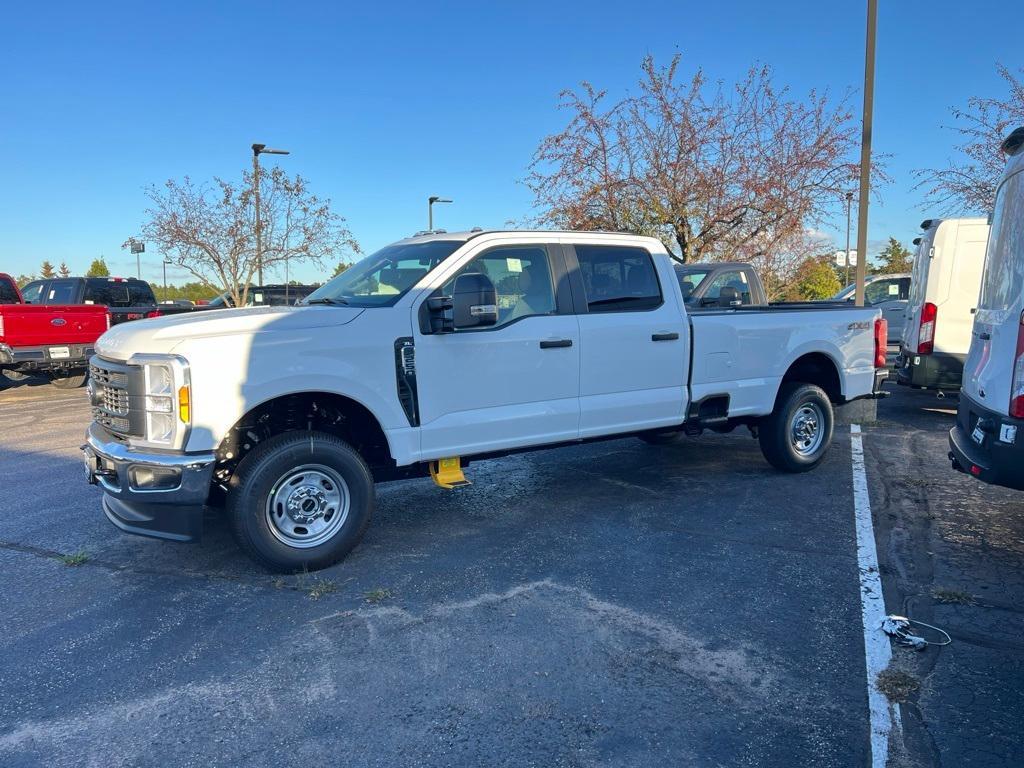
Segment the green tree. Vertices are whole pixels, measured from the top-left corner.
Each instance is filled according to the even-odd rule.
[[[336,266],[330,278],[336,277],[348,269],[352,264],[345,262],[339,262]]]
[[[111,275],[103,257],[101,257],[94,259],[86,273],[86,277],[107,277]]]
[[[47,279],[52,278],[56,276],[55,270],[53,266],[48,260],[44,260],[41,265],[40,269],[40,273],[41,277]]]
[[[820,256],[806,259],[797,270],[793,280],[783,295],[784,299],[790,301],[809,301],[827,299],[833,296],[841,290],[842,286],[829,256]]]
[[[29,283],[36,279],[34,275],[27,275],[21,274],[16,278],[16,282],[19,288],[22,288]]]
[[[61,277],[64,278],[70,277],[71,273],[69,268],[66,262],[61,262],[58,272]]]
[[[913,253],[893,237],[890,237],[887,245],[879,254],[879,262],[872,267],[872,274],[885,274],[906,273],[910,272],[913,266]]]

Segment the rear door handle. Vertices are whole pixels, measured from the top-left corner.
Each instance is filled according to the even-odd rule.
[[[550,340],[540,341],[539,345],[541,349],[563,348],[572,346],[572,339],[560,339],[558,340]]]
[[[656,333],[651,335],[651,340],[656,342],[659,341],[663,341],[678,340],[680,335],[676,332],[672,332],[670,333]]]

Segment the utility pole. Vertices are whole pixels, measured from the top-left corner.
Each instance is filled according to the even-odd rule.
[[[860,181],[857,242],[858,260],[856,267],[856,306],[864,306],[866,272],[868,209],[869,204],[872,125],[877,15],[877,0],[868,0],[863,111],[862,124],[862,142],[860,164]]]
[[[853,195],[853,191],[849,191],[845,194],[847,205],[846,240],[845,259],[845,275],[844,286],[849,285],[850,269],[850,245],[851,223],[851,211]]]
[[[253,154],[253,184],[254,190],[255,212],[256,259],[259,285],[263,284],[262,235],[260,195],[260,173],[259,158],[260,154],[288,155],[290,151],[267,148],[266,144],[253,143],[251,146]]]
[[[167,281],[166,268],[169,263],[172,263],[165,257],[162,262],[163,270],[163,298],[165,301],[168,300],[168,294]]]

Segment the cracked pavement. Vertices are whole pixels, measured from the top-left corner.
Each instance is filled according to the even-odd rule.
[[[782,475],[770,469],[745,431],[658,448],[628,439],[514,456],[470,466],[471,487],[448,493],[420,480],[380,485],[377,514],[363,542],[342,564],[316,574],[281,578],[263,573],[240,554],[214,512],[202,544],[180,545],[122,535],[99,512],[99,491],[85,484],[77,449],[89,417],[84,395],[32,382],[0,393],[0,560],[6,578],[0,664],[0,765],[380,765],[866,765],[868,726],[853,520],[849,442],[840,431],[827,463],[809,475]],[[926,683],[915,706],[929,718],[928,750],[908,749],[908,757],[935,765],[946,743],[964,744],[1020,717],[1020,650],[984,649],[997,666],[1008,652],[1018,661],[997,702],[969,698],[957,675],[977,662],[976,647],[955,644],[934,656],[941,685]],[[901,551],[916,552],[923,531],[912,525],[930,486],[877,481],[880,470],[899,475],[886,451],[901,440],[887,420],[898,418],[894,397],[865,439],[875,517],[899,517],[878,536],[890,610],[897,590],[929,591],[918,564]],[[993,540],[990,525],[1022,514],[1013,497],[945,473],[945,451],[931,463],[928,484],[944,482],[1003,504],[1002,515],[929,524],[928,535]],[[1006,577],[990,587],[1004,606],[1020,606],[1020,551],[994,546]],[[959,707],[1007,706],[981,722],[954,718]],[[944,624],[961,606],[940,606],[930,623]],[[57,557],[81,551],[89,556],[80,566],[64,565]],[[927,416],[920,439],[934,440],[939,421]],[[964,553],[957,575],[970,572],[973,550]],[[970,517],[978,505],[956,507]]]

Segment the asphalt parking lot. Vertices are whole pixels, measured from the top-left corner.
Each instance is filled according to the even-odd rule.
[[[377,515],[363,543],[344,563],[317,574],[283,578],[262,573],[237,551],[223,523],[211,514],[202,544],[177,545],[122,535],[102,518],[98,490],[85,484],[78,448],[89,416],[84,394],[30,381],[0,393],[0,560],[5,578],[0,667],[0,765],[421,765],[675,765],[858,766],[871,762],[849,434],[840,428],[827,461],[810,475],[784,475],[770,469],[745,431],[657,448],[629,439],[523,455],[471,466],[471,487],[447,493],[422,480],[380,486]],[[864,447],[887,607],[948,629],[953,645],[920,653],[896,650],[893,662],[921,684],[901,708],[904,730],[891,765],[1020,765],[1024,708],[1024,497],[952,473],[945,458],[945,434],[956,402],[902,390],[881,405],[879,423],[865,427]]]

